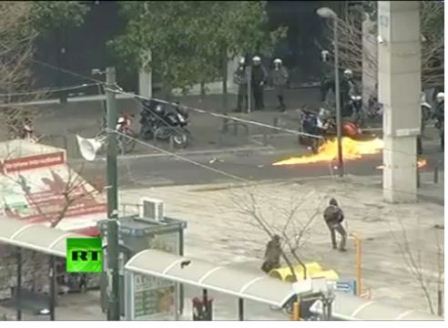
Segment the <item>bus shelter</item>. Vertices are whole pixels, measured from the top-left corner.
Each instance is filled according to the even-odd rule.
[[[22,316],[22,306],[26,302],[42,303],[42,300],[22,288],[22,249],[27,249],[48,255],[50,263],[48,303],[47,305],[49,310],[50,320],[55,320],[56,281],[55,257],[66,258],[66,240],[68,237],[85,238],[87,236],[46,227],[40,224],[29,224],[21,222],[15,219],[0,217],[1,226],[0,233],[0,243],[16,247],[16,275],[17,279],[15,288],[12,296],[17,313],[17,320],[21,320]]]
[[[206,261],[181,256],[156,250],[146,250],[137,254],[128,261],[125,267],[125,320],[177,320],[177,291],[176,284],[184,284],[201,288],[205,294],[209,290],[234,296],[238,299],[238,306],[239,320],[244,320],[244,300],[250,300],[281,308],[297,295],[290,284],[268,276],[244,271],[224,266],[220,266]],[[163,307],[163,301],[173,306]],[[166,292],[158,292],[157,289],[162,289]],[[159,316],[165,311],[165,316]],[[171,303],[167,298],[172,299]]]

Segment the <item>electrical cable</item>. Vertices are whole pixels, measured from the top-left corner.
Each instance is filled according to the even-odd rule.
[[[58,92],[63,91],[68,91],[80,89],[85,88],[92,86],[98,85],[98,83],[91,83],[89,84],[84,84],[65,87],[56,88],[52,88],[36,90],[31,91],[27,92],[23,92],[5,93],[0,93],[0,97],[6,97],[21,96],[50,93]]]
[[[267,124],[262,123],[257,121],[248,120],[233,116],[226,115],[189,106],[183,106],[183,107],[196,112],[203,114],[207,114],[216,117],[228,119],[250,124],[256,125],[270,129],[281,131],[289,133],[300,136],[301,135],[317,138],[323,138],[320,136],[299,132],[294,130],[286,129]],[[169,102],[165,100],[154,98],[150,98],[123,91],[123,89],[117,85],[115,89],[109,88],[104,81],[97,80],[87,76],[64,69],[58,67],[44,62],[33,59],[34,62],[65,73],[68,74],[90,80],[102,85],[108,90],[113,91],[113,92],[143,100],[153,100],[172,105],[176,105],[175,103]],[[382,151],[389,151],[393,153],[398,153],[409,156],[416,157],[417,154],[384,148],[383,147]]]

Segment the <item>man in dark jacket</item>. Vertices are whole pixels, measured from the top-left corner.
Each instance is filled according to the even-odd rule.
[[[330,61],[330,52],[324,49],[321,53],[321,84],[320,88],[321,94],[321,101],[324,102],[326,101],[328,93],[331,89],[335,93],[334,76],[334,67]]]
[[[341,236],[341,240],[339,250],[342,251],[346,251],[345,245],[346,245],[347,234],[345,230],[342,225],[343,219],[344,221],[344,216],[343,212],[338,205],[337,201],[333,198],[329,201],[329,206],[325,210],[323,215],[326,223],[330,231],[331,235],[331,240],[333,249],[337,249],[336,234],[336,230]]]
[[[247,80],[247,73],[245,65],[245,59],[241,58],[239,65],[235,72],[233,77],[234,79],[234,83],[238,86],[237,107],[234,112],[241,112],[243,107],[243,98],[245,101],[246,109],[248,106],[248,93],[247,89],[248,85]]]
[[[267,243],[265,253],[264,260],[263,264],[261,268],[265,273],[269,273],[272,270],[280,267],[280,257],[282,253],[280,238],[280,236],[276,235],[272,236],[272,240]]]
[[[252,59],[253,63],[251,81],[254,99],[255,101],[255,110],[260,110],[264,108],[264,98],[263,96],[264,88],[267,78],[267,74],[266,69],[262,66],[260,57],[256,56]]]
[[[353,78],[353,74],[352,70],[348,69],[346,69],[343,74],[342,77],[340,84],[340,104],[341,112],[343,117],[352,115],[349,105],[350,97],[354,94],[355,90],[355,83]]]
[[[277,57],[274,61],[274,68],[271,73],[272,84],[273,84],[279,103],[279,106],[276,108],[283,112],[286,110],[286,106],[284,102],[284,90],[286,87],[288,80],[288,73],[286,69],[283,65],[282,60]]]
[[[438,128],[440,133],[440,138],[442,151],[444,151],[444,110],[445,112],[444,103],[444,94],[443,92],[439,92],[436,97],[436,103],[437,101],[436,107],[435,114],[434,114],[437,121],[436,124],[436,128]]]

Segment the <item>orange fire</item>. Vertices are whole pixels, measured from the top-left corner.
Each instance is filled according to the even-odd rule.
[[[367,141],[358,141],[345,137],[342,140],[343,157],[346,160],[360,159],[363,155],[370,155],[380,153],[384,146],[383,140],[378,138]],[[294,157],[271,164],[275,166],[284,165],[307,164],[321,162],[330,162],[338,158],[337,140],[331,140],[324,143],[319,149],[318,154],[312,154],[299,157]]]

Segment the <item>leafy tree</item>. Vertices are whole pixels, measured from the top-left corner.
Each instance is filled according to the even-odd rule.
[[[46,35],[63,24],[77,26],[82,23],[84,17],[88,10],[88,6],[78,1],[61,1],[57,2],[41,1],[1,1],[0,6],[0,92],[0,103],[4,103],[0,109],[0,133],[8,131],[9,137],[14,137],[21,128],[21,121],[23,116],[34,117],[37,111],[27,111],[19,105],[15,104],[8,105],[7,103],[15,102],[10,93],[29,91],[33,85],[31,67],[36,39],[41,35]],[[26,97],[31,100],[44,95],[38,94]]]
[[[138,67],[142,64],[141,53],[148,49],[152,49],[152,60],[151,67],[158,75],[162,76],[164,89],[168,92],[175,87],[183,88],[186,92],[187,88],[196,83],[213,80],[220,76],[224,62],[238,54],[266,50],[285,30],[279,29],[271,33],[267,29],[267,20],[264,1],[240,1],[236,2],[224,1],[143,1],[141,2],[121,2],[121,13],[127,18],[127,26],[124,34],[110,43],[117,53],[131,69]]]
[[[58,28],[62,26],[70,26],[77,27],[83,24],[85,16],[90,9],[88,5],[79,1],[31,1],[32,9],[31,7],[34,22],[37,29],[42,32]]]

